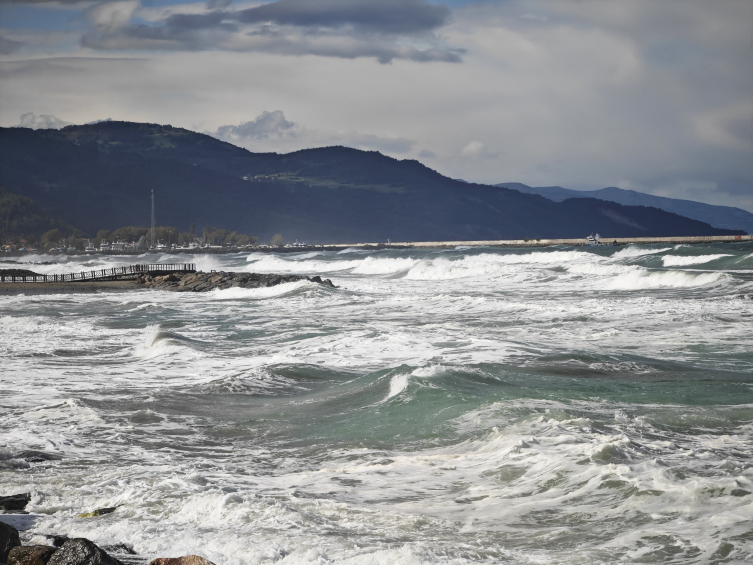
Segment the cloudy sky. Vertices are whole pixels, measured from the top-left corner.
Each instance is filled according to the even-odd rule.
[[[281,0],[263,2],[239,0],[114,0],[0,0],[0,126],[52,127],[110,119],[170,124],[210,134],[254,151],[286,152],[307,147],[340,144],[416,159],[448,176],[486,183],[519,181],[534,186],[557,185],[584,190],[613,186],[753,210],[753,2],[746,0]]]

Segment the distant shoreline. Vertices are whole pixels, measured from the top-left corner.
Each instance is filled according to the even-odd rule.
[[[397,242],[328,244],[293,247],[262,247],[237,249],[180,249],[150,252],[107,252],[88,254],[79,253],[73,254],[57,254],[50,257],[138,256],[147,254],[160,255],[190,254],[194,255],[248,253],[295,253],[315,251],[340,251],[348,248],[365,249],[369,250],[431,248],[443,249],[459,247],[544,247],[560,245],[579,246],[589,246],[587,238],[564,239],[528,238],[512,240],[481,240],[469,241]],[[621,238],[603,237],[599,239],[601,245],[661,244],[739,243],[753,240],[753,235],[725,235],[721,236],[688,236]],[[5,258],[33,255],[46,255],[39,252],[4,253]],[[4,257],[0,254],[0,263]]]

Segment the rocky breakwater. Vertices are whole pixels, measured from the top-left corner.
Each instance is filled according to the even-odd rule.
[[[308,277],[297,275],[242,273],[220,271],[216,272],[176,273],[153,277],[149,275],[138,277],[136,282],[148,288],[181,292],[204,292],[217,289],[242,288],[257,288],[270,287],[285,283],[301,281],[308,281],[335,288],[334,284],[328,279],[323,279],[319,276]]]
[[[19,532],[12,526],[0,521],[0,563],[10,565],[128,565],[108,554],[105,550],[86,538],[74,538],[70,539],[63,536],[49,536],[55,541],[55,545],[22,545],[20,539]],[[210,561],[196,554],[179,557],[153,559],[148,565],[215,565]],[[146,563],[146,559],[140,560],[137,555],[134,562],[141,563]],[[129,549],[128,553],[136,555],[133,551]]]
[[[18,530],[12,525],[0,520],[0,565],[137,565],[146,564],[148,560],[146,556],[139,555],[129,546],[122,544],[100,547],[90,540],[50,534],[43,534],[53,545],[24,545]],[[178,557],[159,557],[150,561],[148,565],[215,565],[210,561],[196,554]],[[12,496],[0,497],[0,515],[10,510],[26,514],[25,508],[31,498],[29,492]],[[97,517],[114,512],[115,507],[99,509],[78,515],[78,518]],[[110,555],[107,551],[113,551],[121,557],[122,561]]]
[[[109,554],[90,540],[83,538],[65,539],[60,547],[36,545],[30,546],[17,545],[10,550],[7,557],[7,565],[124,565],[124,563]],[[174,558],[158,558],[151,561],[148,565],[215,565],[201,556],[190,555]]]

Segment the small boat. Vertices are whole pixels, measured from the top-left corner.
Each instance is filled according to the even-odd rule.
[[[88,254],[96,253],[96,249],[94,245],[92,244],[90,240],[87,240],[87,244],[84,251]]]
[[[598,246],[602,245],[599,240],[600,240],[600,236],[597,232],[596,234],[592,234],[587,237],[586,240],[586,245],[589,246]]]

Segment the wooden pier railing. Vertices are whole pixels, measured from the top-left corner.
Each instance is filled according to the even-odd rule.
[[[146,275],[159,276],[172,273],[187,273],[196,272],[195,264],[189,263],[182,264],[140,264],[104,269],[76,272],[77,273],[57,274],[15,275],[0,274],[0,282],[4,283],[35,282],[81,282],[115,280],[134,278],[140,275]]]

